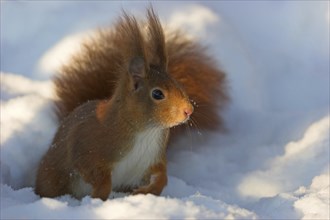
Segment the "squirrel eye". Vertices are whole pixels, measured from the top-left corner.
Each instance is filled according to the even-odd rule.
[[[154,89],[152,92],[152,97],[157,100],[161,100],[165,98],[165,96],[162,91],[158,89]]]

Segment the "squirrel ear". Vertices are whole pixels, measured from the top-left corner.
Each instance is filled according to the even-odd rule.
[[[129,68],[129,73],[131,77],[133,82],[134,88],[136,91],[141,85],[141,79],[145,78],[145,63],[143,59],[144,58],[139,57],[135,57],[130,61]]]

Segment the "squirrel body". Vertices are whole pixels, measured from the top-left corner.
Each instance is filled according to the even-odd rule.
[[[147,11],[147,32],[143,32],[142,24],[133,17],[125,13],[112,31],[100,31],[98,37],[85,46],[85,52],[75,57],[70,65],[64,66],[63,73],[55,78],[56,92],[60,100],[56,102],[60,124],[51,146],[41,161],[38,169],[35,192],[42,197],[55,197],[67,194],[80,198],[86,195],[106,200],[112,191],[118,191],[159,195],[167,184],[166,157],[166,150],[171,128],[185,123],[190,120],[193,112],[200,113],[198,122],[206,128],[212,123],[217,124],[221,120],[213,114],[219,106],[213,102],[215,96],[222,101],[226,101],[226,93],[224,89],[224,74],[214,66],[212,62],[199,46],[183,38],[178,34],[166,39],[161,25],[152,8]],[[199,103],[207,105],[195,108],[190,101],[191,96]],[[205,121],[206,116],[211,116]]]
[[[105,200],[110,193],[109,189],[103,192],[108,187],[105,185],[101,186],[102,192],[93,192],[93,183],[104,183],[97,178],[105,178],[112,181],[111,189],[115,191],[120,191],[131,192],[142,184],[147,184],[152,175],[157,176],[160,180],[155,187],[155,189],[151,189],[150,193],[159,194],[167,182],[165,158],[166,141],[168,136],[168,129],[160,127],[135,128],[129,124],[124,125],[123,122],[115,119],[110,121],[111,123],[102,124],[102,122],[95,113],[100,106],[104,105],[105,101],[91,101],[76,108],[69,116],[64,119],[58,132],[55,136],[53,143],[43,160],[40,167],[36,189],[38,194],[49,197],[53,197],[66,194],[71,194],[78,198],[90,195],[101,198]],[[122,126],[117,126],[119,122]],[[139,192],[137,189],[135,193]]]

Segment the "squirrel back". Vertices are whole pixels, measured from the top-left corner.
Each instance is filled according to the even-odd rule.
[[[83,44],[83,48],[81,52],[73,56],[71,62],[63,67],[60,74],[57,74],[54,79],[57,97],[56,106],[58,118],[61,121],[77,107],[90,100],[98,100],[107,99],[112,97],[116,88],[119,79],[119,75],[126,61],[127,51],[123,51],[121,39],[117,37],[116,33],[120,31],[125,32],[124,30],[118,30],[122,27],[117,27],[113,28],[107,28],[99,30],[91,39]],[[217,65],[214,59],[207,53],[206,49],[198,43],[189,39],[179,31],[165,31],[165,39],[157,39],[160,35],[155,34],[149,36],[149,44],[165,42],[165,45],[153,45],[152,48],[166,48],[168,73],[180,84],[186,92],[194,106],[194,114],[190,117],[195,125],[201,130],[213,130],[221,128],[222,120],[219,111],[224,105],[228,99],[226,88],[226,78],[225,74]],[[181,135],[186,130],[181,127],[171,130],[171,139]],[[139,22],[140,27],[144,25],[144,22]]]

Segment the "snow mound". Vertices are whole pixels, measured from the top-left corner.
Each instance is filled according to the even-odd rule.
[[[5,183],[10,185],[15,188],[34,185],[35,173],[40,159],[48,148],[48,145],[55,131],[55,118],[52,109],[52,85],[49,81],[32,81],[22,76],[10,74],[1,73],[1,137],[1,183]]]
[[[325,155],[330,155],[329,148],[329,144],[330,117],[324,117],[324,118],[310,126],[305,133],[302,139],[298,141],[288,143],[284,148],[284,155],[276,157],[269,162],[268,169],[255,171],[244,178],[238,188],[241,194],[245,196],[258,197],[267,197],[274,196],[285,190],[292,190],[298,186],[300,182],[304,179],[308,180],[312,178],[315,172],[323,169],[329,164],[329,158],[322,156]],[[263,190],[259,191],[261,187]]]
[[[304,213],[302,219],[330,219],[330,212],[329,208],[330,206],[329,201],[330,189],[329,180],[330,182],[329,169],[327,172],[319,176],[317,176],[313,179],[312,183],[309,188],[303,187],[299,188],[295,193],[300,199],[295,202],[294,206],[299,212]]]
[[[146,195],[130,196],[109,200],[104,202],[99,199],[93,199],[86,197],[81,201],[77,201],[67,196],[56,199],[45,198],[39,199],[33,192],[33,188],[25,188],[14,192],[9,186],[2,186],[2,209],[1,218],[8,219],[96,219],[133,219],[138,217],[140,219],[179,219],[183,218],[196,219],[206,218],[215,219],[231,219],[235,218],[240,219],[255,219],[256,215],[249,211],[214,200],[197,194],[183,199],[178,199],[166,197],[158,197],[151,195]]]

